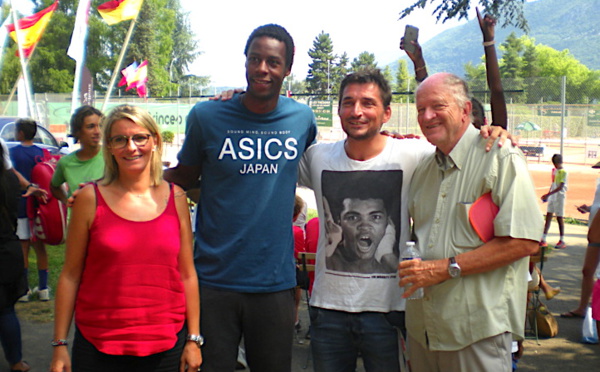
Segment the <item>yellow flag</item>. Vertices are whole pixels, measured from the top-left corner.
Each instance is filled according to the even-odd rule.
[[[130,20],[136,18],[143,2],[143,0],[112,0],[98,6],[98,10],[103,19],[109,26],[126,20]]]

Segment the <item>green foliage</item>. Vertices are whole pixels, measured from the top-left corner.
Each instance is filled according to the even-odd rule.
[[[296,80],[294,74],[290,74],[290,75],[286,77],[282,86],[282,90],[281,94],[285,94],[286,91],[289,90],[294,94],[299,94],[306,93],[306,81],[304,80]]]
[[[309,69],[306,81],[306,88],[307,92],[322,97],[332,94],[336,94],[338,88],[341,81],[348,71],[347,68],[348,58],[346,53],[339,56],[333,54],[333,43],[328,33],[322,31],[313,42],[313,46],[308,53],[313,62],[309,64]]]
[[[590,70],[579,61],[567,50],[559,51],[546,45],[536,44],[534,39],[527,36],[518,37],[512,32],[507,38],[505,42],[500,45],[500,49],[503,53],[500,63],[500,70],[505,90],[521,90],[525,92],[515,97],[515,102],[533,103],[544,102],[559,102],[561,98],[561,77],[566,75],[567,81],[566,99],[568,103],[587,103],[595,99],[600,99],[600,80],[598,79],[600,72]],[[465,65],[465,77],[472,90],[487,90],[484,57],[482,57],[482,61],[477,67],[469,63]],[[539,77],[553,77],[556,79],[532,79]]]
[[[407,61],[402,59],[398,61],[398,68],[396,72],[395,79],[395,85],[392,85],[392,90],[396,92],[405,92],[414,91],[416,86],[416,82],[413,76],[409,73]],[[412,99],[414,95],[395,95],[391,98],[393,102],[404,102],[408,99]]]
[[[600,33],[592,25],[596,25],[600,14],[600,8],[596,2],[585,0],[544,0],[525,3],[524,9],[530,29],[528,36],[534,37],[537,43],[547,45],[557,50],[568,49],[582,63],[592,69],[600,69],[600,53],[595,52],[600,49]],[[464,64],[470,61],[475,65],[479,64],[480,58],[484,52],[481,44],[482,38],[477,19],[472,19],[465,24],[449,29],[423,44],[423,49],[428,68],[430,74],[443,71],[450,72],[460,75],[464,74]],[[524,35],[523,31],[511,26],[506,28],[496,27],[496,49],[514,31],[518,37]],[[526,59],[524,50],[522,58]]]
[[[375,59],[375,54],[364,51],[359,54],[351,63],[351,71],[357,71],[363,68],[377,68],[377,63]]]
[[[210,77],[205,77],[193,75],[186,75],[179,78],[180,92],[181,97],[192,96],[199,96],[203,93],[203,89],[210,84]]]
[[[168,144],[172,144],[174,139],[174,134],[172,131],[166,130],[161,133],[161,134],[163,141]]]
[[[434,4],[439,3],[431,15],[435,15],[437,20],[443,23],[451,19],[457,18],[459,20],[468,18],[468,12],[471,7],[479,4],[481,12],[491,14],[501,21],[503,26],[512,25],[517,27],[527,32],[528,30],[528,24],[523,12],[523,7],[526,0],[477,0],[479,1],[463,0],[459,1],[453,0],[416,0],[413,4],[403,10],[400,14],[400,20],[411,14],[416,9],[424,9],[427,4]]]
[[[199,54],[189,22],[187,13],[182,11],[179,0],[145,0],[140,12],[127,52],[119,70],[135,61],[149,60],[148,89],[151,96],[166,96],[172,87],[176,90],[187,68]],[[52,92],[67,93],[72,91],[75,63],[66,53],[69,45],[74,24],[78,1],[74,0],[61,0],[48,25],[29,62],[29,71],[39,71],[44,73],[32,74],[32,86],[36,93]],[[106,89],[109,83],[128,29],[131,21],[126,21],[110,26],[102,20],[96,8],[102,1],[95,1],[90,12],[87,45],[86,66],[90,71],[95,81],[95,89]],[[14,56],[15,45],[11,40],[11,46],[3,59],[2,74],[0,78],[0,93],[8,93],[12,88],[21,70],[18,58]],[[52,4],[53,0],[39,0],[35,2],[35,13]],[[132,91],[125,93],[123,88],[123,94],[136,94]]]

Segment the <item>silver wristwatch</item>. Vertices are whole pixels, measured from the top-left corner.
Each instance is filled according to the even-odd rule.
[[[449,258],[448,272],[451,278],[456,278],[460,277],[461,273],[461,269],[459,265],[457,263],[454,256]]]
[[[186,340],[189,341],[195,342],[199,348],[203,346],[204,342],[204,339],[202,335],[196,334],[198,335],[193,334],[189,334],[186,336]]]

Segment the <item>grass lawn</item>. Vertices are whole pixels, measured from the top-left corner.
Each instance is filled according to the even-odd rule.
[[[52,246],[46,244],[46,249],[48,254],[49,264],[48,284],[51,289],[51,300],[46,302],[41,302],[33,295],[28,303],[24,303],[17,302],[16,308],[19,318],[37,322],[49,322],[54,320],[54,298],[57,282],[64,263],[64,245]],[[32,288],[38,285],[37,260],[34,250],[31,248],[29,254],[29,269],[28,273],[29,285]]]

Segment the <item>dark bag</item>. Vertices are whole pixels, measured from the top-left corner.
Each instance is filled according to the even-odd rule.
[[[304,290],[308,290],[309,288],[310,279],[309,278],[308,273],[309,272],[301,270],[297,265],[296,270],[296,275],[297,287]]]

